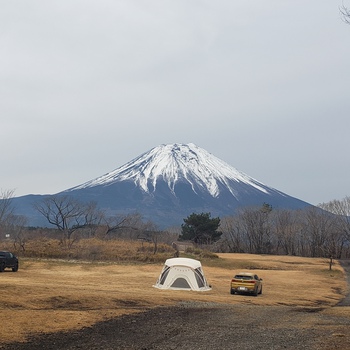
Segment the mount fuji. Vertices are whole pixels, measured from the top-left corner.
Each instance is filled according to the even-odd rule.
[[[104,209],[108,215],[136,212],[161,227],[180,226],[184,219],[192,213],[210,212],[214,216],[225,216],[232,215],[240,208],[250,206],[260,206],[264,203],[270,204],[273,208],[296,209],[306,208],[310,204],[281,192],[260,182],[241,172],[193,143],[187,144],[168,144],[158,146],[144,153],[122,166],[102,176],[59,193],[57,195],[70,195],[84,202],[96,202],[99,208]],[[22,197],[28,203],[28,196],[15,198],[17,202]]]

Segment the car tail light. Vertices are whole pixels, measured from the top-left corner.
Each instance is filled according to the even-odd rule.
[[[242,282],[247,283],[251,283],[255,284],[256,282],[255,280],[251,280],[235,279],[234,278],[230,281],[233,282],[237,282],[244,283]]]

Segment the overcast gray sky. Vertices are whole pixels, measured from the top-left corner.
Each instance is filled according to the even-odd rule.
[[[350,26],[342,21],[339,10],[342,0],[250,0],[171,0],[59,0],[13,0],[0,2],[0,165],[0,189],[5,190],[14,189],[16,195],[56,193],[104,174],[160,144],[193,142],[239,170],[271,187],[313,204],[344,198],[350,194],[349,130],[350,92]]]

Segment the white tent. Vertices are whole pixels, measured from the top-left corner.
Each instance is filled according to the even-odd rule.
[[[185,290],[206,291],[211,289],[206,280],[204,275],[200,261],[194,259],[184,258],[172,258],[166,260],[164,266],[158,279],[156,283],[153,287],[161,289]]]

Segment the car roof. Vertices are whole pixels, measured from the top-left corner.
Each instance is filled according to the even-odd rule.
[[[240,272],[235,275],[238,276],[236,275],[248,276],[254,276],[255,274],[254,273],[246,272]]]

